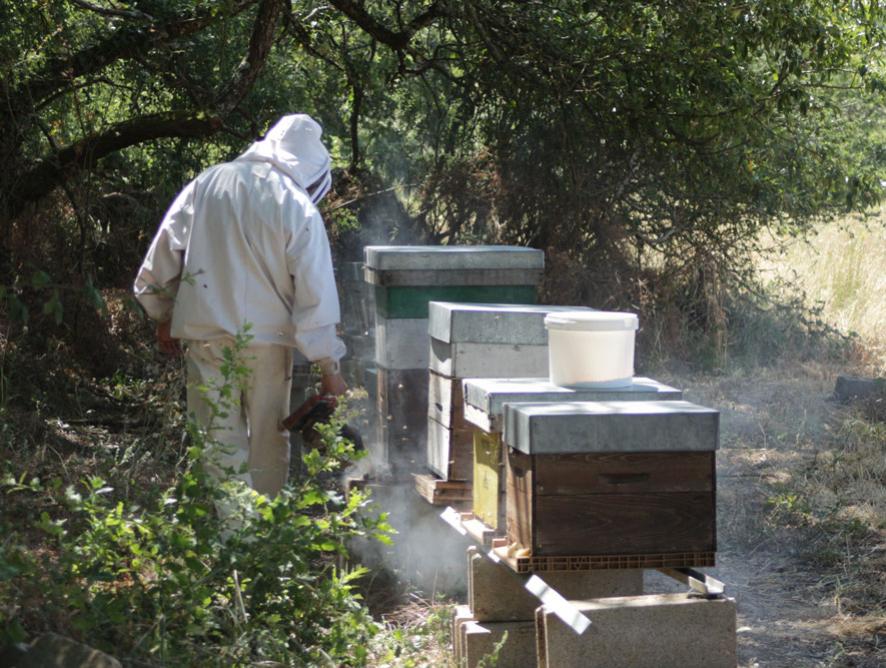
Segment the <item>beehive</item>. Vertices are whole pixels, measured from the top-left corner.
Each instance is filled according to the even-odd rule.
[[[501,532],[505,532],[504,493],[504,461],[501,443],[504,413],[506,404],[525,402],[547,403],[593,401],[641,401],[682,399],[682,392],[652,379],[637,376],[628,387],[604,389],[573,389],[556,386],[544,378],[493,378],[464,380],[464,423],[474,428],[473,441],[473,480],[472,497],[474,514],[489,526]]]
[[[428,330],[431,341],[428,398],[428,468],[444,480],[470,480],[472,476],[472,428],[464,420],[464,405],[461,386],[462,379],[474,377],[505,377],[517,375],[545,376],[548,371],[547,334],[544,325],[544,317],[553,311],[576,310],[576,307],[506,304],[480,304],[441,302],[430,303]]]
[[[372,288],[375,304],[375,363],[378,368],[376,393],[380,430],[377,438],[370,441],[374,461],[386,463],[396,475],[424,469],[427,427],[428,368],[430,344],[428,334],[428,303],[435,299],[457,299],[462,301],[535,302],[536,288],[543,270],[543,252],[533,249],[503,246],[369,246],[364,249],[364,280]]]
[[[603,556],[629,564],[632,558],[651,565],[711,565],[716,547],[715,478],[715,453],[718,443],[718,412],[685,401],[597,402],[507,404],[505,410],[503,441],[508,448],[506,459],[506,521],[508,538],[525,553],[535,557]]]

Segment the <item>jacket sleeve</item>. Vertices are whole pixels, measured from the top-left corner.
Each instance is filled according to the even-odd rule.
[[[316,362],[331,360],[337,362],[346,352],[343,342],[336,336],[335,326],[340,320],[340,308],[333,270],[330,247],[321,215],[311,206],[308,211],[302,214],[303,224],[296,229],[287,247],[287,260],[289,272],[293,279],[295,296],[292,313],[292,318],[295,329],[296,345],[308,360]]]
[[[190,234],[194,211],[194,198],[195,182],[193,181],[181,191],[168,210],[137,274],[134,285],[134,295],[151,319],[162,322],[167,320],[171,317],[182,272],[184,254]]]

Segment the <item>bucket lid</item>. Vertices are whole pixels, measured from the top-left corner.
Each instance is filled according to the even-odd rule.
[[[568,311],[551,313],[546,316],[544,322],[547,329],[595,331],[611,331],[634,330],[638,329],[639,323],[637,315],[628,312],[588,311]]]

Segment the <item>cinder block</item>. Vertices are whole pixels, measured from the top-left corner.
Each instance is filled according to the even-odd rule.
[[[718,448],[719,412],[685,401],[608,401],[603,402],[541,403],[518,403],[506,405],[503,439],[508,446],[527,454],[574,454],[620,452],[665,452],[714,451]]]
[[[475,668],[485,659],[497,668],[535,668],[537,664],[535,622],[531,621],[484,623],[469,621],[460,626],[460,641],[462,650],[460,668]],[[492,662],[492,656],[496,656],[496,660]]]
[[[456,666],[460,666],[464,652],[460,640],[462,636],[461,627],[468,622],[475,621],[468,605],[458,605],[455,609],[451,625],[451,638]]]
[[[480,622],[495,622],[533,620],[536,608],[541,605],[540,600],[523,587],[525,578],[518,576],[505,564],[495,562],[482,554],[476,553],[470,558],[469,591],[469,605],[474,618]],[[584,599],[606,597],[640,595],[643,590],[643,570],[615,570],[536,573],[548,585],[567,599]]]
[[[391,319],[381,317],[377,317],[375,327],[375,361],[377,365],[389,369],[403,370],[412,369],[424,369],[428,367],[429,359],[428,319],[417,318]]]
[[[547,345],[531,345],[492,343],[447,343],[431,337],[430,360],[429,365],[431,370],[441,375],[456,378],[531,377],[547,377],[549,372]]]
[[[488,343],[534,345],[547,345],[548,338],[544,323],[545,316],[551,312],[566,311],[594,311],[587,307],[525,304],[506,304],[462,303],[433,301],[429,305],[429,336],[447,343]]]
[[[546,378],[487,377],[464,380],[463,393],[467,416],[467,406],[471,407],[469,422],[487,431],[502,432],[504,405],[515,403],[566,403],[590,401],[604,402],[621,401],[682,400],[682,391],[649,378],[635,377],[629,385],[619,388],[567,388],[554,385]]]
[[[536,619],[541,648],[539,664],[548,668],[736,668],[736,610],[734,599],[707,600],[683,594],[664,594],[579,601],[571,601],[592,623],[580,636],[546,607],[540,610]]]

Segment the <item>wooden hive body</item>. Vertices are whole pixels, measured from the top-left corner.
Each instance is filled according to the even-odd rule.
[[[637,377],[628,387],[601,389],[572,389],[553,386],[546,379],[536,378],[502,379],[473,379],[464,381],[464,423],[474,427],[473,448],[473,512],[482,521],[502,534],[506,532],[505,493],[505,451],[501,439],[505,407],[508,403],[584,401],[619,400],[638,401],[682,399],[682,391],[647,378]]]
[[[684,401],[650,402],[593,402],[565,404],[510,404],[506,409],[504,441],[507,445],[505,472],[507,537],[518,549],[534,558],[583,556],[594,557],[655,557],[668,566],[670,556],[683,565],[710,566],[716,547],[716,498],[715,453],[718,435],[718,413]]]

